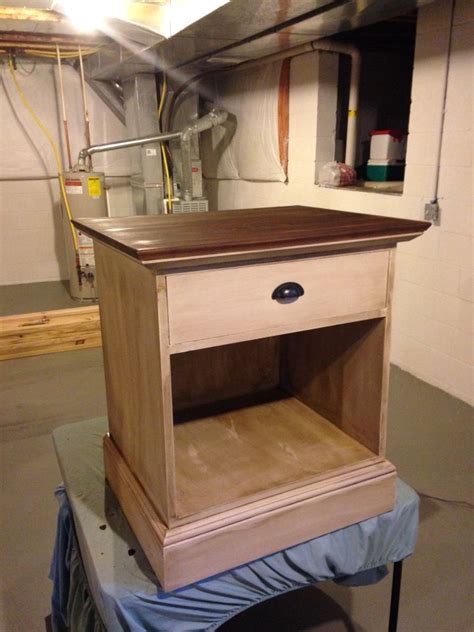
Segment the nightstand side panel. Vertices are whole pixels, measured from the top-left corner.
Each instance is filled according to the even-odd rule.
[[[167,349],[166,306],[158,308],[158,300],[166,300],[165,292],[160,291],[159,279],[141,264],[113,249],[96,241],[95,250],[100,306],[109,425],[111,438],[164,522],[168,523],[174,512],[174,457],[169,355]]]

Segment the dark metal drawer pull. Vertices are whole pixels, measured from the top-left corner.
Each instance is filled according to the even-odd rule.
[[[303,287],[299,284],[295,282],[286,282],[276,287],[272,294],[272,299],[280,301],[283,300],[288,300],[292,299],[295,300],[304,295],[304,291]]]

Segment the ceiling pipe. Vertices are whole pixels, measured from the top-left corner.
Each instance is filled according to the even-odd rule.
[[[351,66],[350,85],[349,100],[347,118],[347,126],[345,156],[345,163],[351,167],[355,167],[357,147],[357,120],[358,114],[359,92],[361,61],[361,53],[354,45],[334,41],[327,39],[316,41],[311,43],[313,50],[319,50],[347,55],[351,58]]]
[[[86,160],[88,156],[98,153],[144,145],[155,142],[162,142],[175,139],[179,139],[181,136],[181,132],[175,132],[173,133],[163,133],[151,136],[142,137],[95,145],[94,145],[81,149],[78,156],[78,162],[75,169],[82,170],[87,170],[86,165]]]
[[[361,65],[361,53],[355,46],[329,39],[320,39],[303,44],[293,48],[253,60],[246,61],[234,66],[234,69],[249,68],[267,63],[295,57],[304,54],[316,51],[321,51],[347,55],[351,57],[351,69],[347,132],[346,140],[345,163],[352,167],[355,167],[357,143],[357,123],[359,92],[360,71]]]

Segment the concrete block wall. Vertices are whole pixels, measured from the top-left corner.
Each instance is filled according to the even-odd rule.
[[[473,290],[472,261],[473,246],[472,215],[473,192],[472,125],[474,18],[474,3],[470,0],[456,0],[448,81],[445,125],[442,143],[439,195],[441,211],[441,226],[431,227],[423,237],[399,246],[395,284],[392,361],[417,376],[468,402],[473,402],[472,296]],[[323,112],[325,83],[319,81],[318,53],[293,58],[291,65],[290,100],[289,178],[287,183],[260,183],[248,181],[207,181],[209,196],[216,209],[303,204],[348,211],[379,214],[416,219],[423,217],[424,204],[430,199],[435,167],[436,130],[442,107],[443,71],[448,34],[450,2],[442,0],[419,10],[410,115],[406,178],[403,195],[392,195],[361,191],[325,189],[313,184],[318,141],[333,132],[318,125],[318,121],[330,119],[331,112]]]
[[[473,348],[472,335],[473,313],[473,241],[472,218],[473,213],[472,110],[474,54],[474,4],[468,0],[457,0],[454,14],[444,127],[442,140],[439,191],[441,222],[439,227],[433,226],[422,239],[400,245],[394,304],[393,358],[396,363],[430,382],[467,401],[473,402]],[[428,191],[434,170],[434,149],[442,95],[443,57],[447,46],[450,2],[438,2],[419,11],[410,119],[410,132],[407,157],[407,195],[415,196],[420,192]]]
[[[16,177],[25,177],[55,175],[57,170],[51,149],[18,97],[8,70],[4,64],[1,70],[0,95],[0,285],[6,285],[55,280],[67,278],[63,233],[61,219],[59,186],[56,179],[15,181]],[[61,136],[61,125],[57,99],[55,69],[53,65],[41,63],[18,62],[17,79],[37,114],[49,130],[60,149],[64,149]],[[64,66],[63,71],[73,160],[77,159],[77,153],[85,144],[81,95],[78,75],[72,67]],[[98,97],[89,89],[88,94],[92,141],[98,143],[125,137],[125,128]],[[131,204],[130,189],[127,178],[115,178],[107,182],[112,185],[109,194],[111,212],[116,215],[130,214]],[[98,155],[93,168],[115,175],[127,175],[130,170],[126,151]]]

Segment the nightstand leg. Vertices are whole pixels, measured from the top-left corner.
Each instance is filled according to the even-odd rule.
[[[388,632],[396,632],[397,628],[400,596],[402,573],[402,569],[403,559],[394,563],[393,568],[393,575],[391,597]]]

